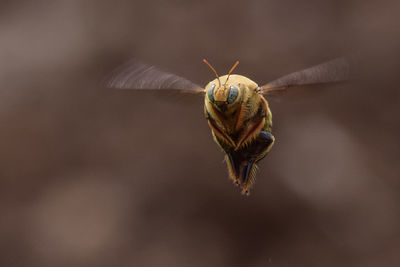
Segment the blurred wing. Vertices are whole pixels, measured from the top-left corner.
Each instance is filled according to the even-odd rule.
[[[148,65],[135,61],[130,61],[113,72],[110,79],[107,83],[107,87],[119,89],[142,89],[169,90],[187,93],[200,93],[205,91],[201,86],[197,85],[186,79],[173,74],[162,71],[153,66]]]
[[[282,77],[278,79],[263,85],[260,89],[260,94],[268,94],[275,91],[279,90],[283,90],[291,87],[295,87],[339,82],[347,80],[349,75],[349,65],[345,58],[338,58],[328,62],[311,67]]]

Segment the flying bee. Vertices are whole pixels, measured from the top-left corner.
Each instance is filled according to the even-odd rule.
[[[184,78],[160,70],[155,67],[134,61],[127,64],[115,71],[108,83],[108,87],[122,89],[151,89],[176,90],[180,92],[200,94],[204,95],[204,113],[214,140],[224,153],[229,175],[233,182],[241,188],[242,194],[248,195],[254,182],[257,168],[257,163],[267,155],[273,146],[275,139],[272,133],[272,115],[266,97],[275,92],[283,91],[288,88],[346,81],[349,71],[349,65],[343,57],[331,61],[296,72],[287,75],[261,86],[247,77],[232,73],[238,65],[238,60],[226,75],[220,76],[208,61],[202,60],[212,71],[216,78],[208,83],[204,88]]]

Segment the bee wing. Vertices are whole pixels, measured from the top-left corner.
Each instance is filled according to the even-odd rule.
[[[312,85],[331,83],[341,82],[347,80],[349,75],[349,64],[345,58],[338,58],[325,63],[324,63],[305,69],[301,71],[295,72],[270,82],[260,87],[260,93],[266,95],[271,93],[275,91],[282,90],[286,89],[290,87],[296,87]]]
[[[141,89],[160,90],[168,90],[189,93],[201,93],[205,90],[200,86],[186,79],[171,73],[168,73],[160,70],[153,66],[142,63],[132,59],[131,61],[117,69],[111,74],[111,78],[107,82],[106,86],[110,88],[123,89],[136,89],[143,90]]]

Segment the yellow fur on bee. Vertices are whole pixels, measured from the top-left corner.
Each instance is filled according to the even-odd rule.
[[[226,83],[228,75],[220,76],[221,86],[220,86],[217,78],[207,84],[205,88],[206,95],[205,98],[205,110],[206,114],[212,122],[209,126],[217,136],[228,145],[237,150],[247,145],[258,136],[259,132],[264,129],[270,131],[272,125],[271,114],[267,102],[262,95],[257,92],[258,87],[257,83],[242,75],[231,75]],[[239,89],[239,93],[236,100],[232,103],[227,105],[226,110],[222,111],[217,108],[208,97],[208,91],[214,83],[215,87],[213,96],[215,101],[220,103],[227,100],[231,84]],[[256,116],[260,109],[263,112],[262,117]]]

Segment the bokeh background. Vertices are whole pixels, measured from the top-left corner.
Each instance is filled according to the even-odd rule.
[[[299,1],[261,0],[239,1],[188,1],[68,0],[60,1],[0,1],[0,266],[361,266],[400,266],[400,220],[399,69],[400,46],[398,1],[347,0]],[[115,91],[101,85],[111,71],[131,58],[136,58],[204,85],[213,75],[200,60],[207,58],[222,75],[238,58],[241,63],[236,71],[262,84],[281,76],[343,55],[349,57],[352,65],[352,75],[349,83],[297,90],[269,99],[274,117],[274,131],[277,141],[271,153],[261,162],[256,184],[249,197],[242,196],[228,178],[222,154],[214,143],[203,115],[203,99],[195,95],[174,95],[158,92]]]

